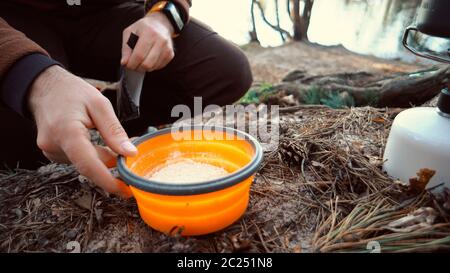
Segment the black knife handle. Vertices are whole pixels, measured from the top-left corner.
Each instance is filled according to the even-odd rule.
[[[139,38],[140,37],[133,33],[131,33],[129,38],[127,42],[127,45],[132,49],[134,49],[137,43]]]

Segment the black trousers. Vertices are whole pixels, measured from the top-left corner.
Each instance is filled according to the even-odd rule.
[[[123,124],[130,136],[137,136],[145,132],[147,127],[173,122],[170,116],[172,107],[178,104],[183,104],[193,107],[193,96],[203,96],[203,106],[210,104],[224,105],[233,103],[241,97],[251,85],[252,77],[248,61],[239,48],[222,38],[208,27],[193,18],[180,35],[174,39],[175,57],[170,64],[163,69],[146,74],[141,101],[141,118]],[[52,58],[60,62],[71,72],[82,77],[117,82],[120,65],[122,38],[122,31],[143,16],[144,12],[141,4],[130,2],[116,6],[94,10],[83,10],[82,6],[78,11],[65,10],[60,13],[44,14],[26,8],[0,3],[0,16],[8,22],[11,26],[24,33],[48,51]],[[6,108],[0,108],[0,165],[16,166],[18,161],[21,168],[37,167],[39,162],[47,162],[36,145],[36,130],[34,124]]]

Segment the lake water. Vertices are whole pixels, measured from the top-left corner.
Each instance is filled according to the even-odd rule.
[[[402,47],[401,40],[404,29],[414,21],[417,8],[422,0],[315,0],[308,35],[311,42],[327,45],[337,45],[341,44],[348,49],[357,53],[373,55],[383,58],[400,58],[404,60],[411,60],[415,58]],[[250,0],[193,0],[192,15],[211,25],[220,34],[238,44],[246,44],[249,40],[249,30],[251,29]],[[256,8],[258,37],[263,46],[277,46],[283,43],[278,32],[273,30],[263,22]],[[293,28],[287,12],[286,1],[280,0],[281,26],[288,31]],[[429,47],[436,50],[442,50],[448,48],[449,42],[443,39],[428,39],[423,41]],[[265,3],[267,16],[271,22],[275,22],[274,12],[275,8],[274,1],[266,0]]]

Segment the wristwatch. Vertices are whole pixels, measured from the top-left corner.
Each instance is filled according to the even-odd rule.
[[[161,12],[166,15],[166,16],[174,28],[175,36],[179,35],[183,29],[185,25],[185,22],[184,22],[180,13],[176,5],[173,3],[169,1],[161,1],[156,3],[155,3],[148,12],[149,13],[157,12]]]

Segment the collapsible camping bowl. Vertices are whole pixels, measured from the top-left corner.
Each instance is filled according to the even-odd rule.
[[[141,217],[151,227],[166,234],[199,235],[211,233],[222,229],[232,224],[242,216],[248,206],[250,187],[256,172],[261,164],[263,155],[261,146],[253,137],[243,132],[228,128],[216,127],[210,128],[193,126],[174,130],[169,128],[139,137],[134,142],[138,149],[138,155],[134,157],[119,157],[118,164],[119,173],[124,182],[129,185],[132,193],[136,200]],[[153,170],[159,168],[174,156],[220,167],[226,170],[230,174],[219,179],[189,184],[183,183],[166,183],[149,180],[143,177]]]

